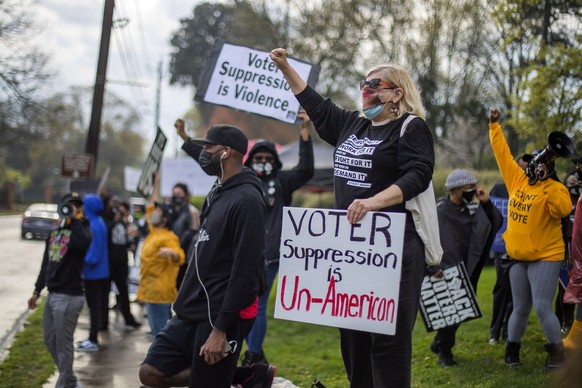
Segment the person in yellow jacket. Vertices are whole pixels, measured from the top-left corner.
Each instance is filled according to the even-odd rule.
[[[180,266],[185,263],[185,254],[180,245],[178,236],[171,230],[172,208],[168,205],[156,203],[159,180],[159,175],[155,179],[153,193],[147,205],[146,216],[149,232],[144,241],[140,255],[140,280],[137,295],[137,299],[145,303],[148,319],[151,329],[153,339],[161,331],[171,316],[171,304],[175,301],[177,294],[176,281]]]
[[[492,108],[490,112],[490,141],[496,160],[509,193],[507,228],[503,235],[506,245],[508,255],[513,261],[509,271],[513,302],[513,311],[509,319],[505,358],[505,365],[510,366],[520,365],[519,351],[522,337],[526,328],[529,314],[533,305],[535,309],[541,328],[547,340],[545,347],[548,353],[545,369],[550,370],[560,367],[564,361],[564,354],[559,321],[552,309],[552,301],[557,285],[559,272],[565,253],[565,246],[562,235],[561,219],[571,213],[571,199],[568,191],[562,183],[552,178],[554,174],[553,162],[539,165],[538,176],[542,177],[531,186],[523,169],[514,160],[498,122],[500,115],[498,108]]]

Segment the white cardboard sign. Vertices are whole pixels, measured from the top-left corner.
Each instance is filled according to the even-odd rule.
[[[213,69],[210,74],[210,79],[203,98],[204,101],[262,115],[290,123],[295,123],[299,105],[283,75],[269,57],[269,53],[251,48],[224,43],[221,49]],[[312,65],[289,58],[289,62],[303,79],[307,80],[312,69]]]
[[[357,224],[352,225],[347,221],[347,210],[285,207],[283,211],[283,225],[280,252],[280,263],[275,310],[275,318],[346,328],[391,335],[395,334],[402,260],[404,229],[406,216],[402,213],[370,212]]]
[[[162,196],[171,196],[174,185],[179,182],[184,183],[187,185],[191,195],[198,196],[206,196],[217,179],[215,176],[210,176],[205,173],[194,159],[189,158],[168,159],[164,159],[161,166],[161,177],[160,188]]]

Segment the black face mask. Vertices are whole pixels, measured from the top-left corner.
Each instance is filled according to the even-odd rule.
[[[577,202],[577,200],[580,196],[582,192],[582,188],[579,186],[572,186],[568,188],[568,189],[573,200],[575,199]]]
[[[472,190],[470,191],[463,191],[462,194],[462,198],[468,203],[472,202],[473,199],[476,193],[476,190]]]
[[[213,154],[206,151],[202,151],[199,156],[198,161],[200,166],[205,173],[210,176],[220,176],[222,172],[221,166],[221,162],[220,158],[215,158]]]
[[[178,196],[172,196],[172,203],[176,206],[181,206],[184,202],[184,197]]]

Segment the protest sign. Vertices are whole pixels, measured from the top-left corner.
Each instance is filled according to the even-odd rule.
[[[194,159],[189,158],[168,159],[164,159],[161,166],[161,177],[160,188],[162,196],[171,196],[174,185],[179,182],[184,183],[188,186],[190,194],[196,196],[206,196],[217,179],[217,176],[210,176],[205,173]]]
[[[284,207],[280,254],[280,262],[275,311],[275,318],[353,329],[395,335],[402,261],[404,230],[406,215],[402,213],[370,212],[358,223],[352,225],[347,221],[347,210]]]
[[[154,180],[160,166],[162,159],[164,149],[167,142],[167,138],[158,126],[154,142],[153,143],[147,158],[144,164],[137,188],[137,192],[146,197],[152,194]]]
[[[434,331],[440,329],[458,324],[462,322],[478,318],[482,316],[474,291],[470,283],[467,272],[462,262],[454,266],[443,270],[444,275],[441,279],[434,276],[425,276],[422,286],[420,308],[422,317],[428,332]]]
[[[125,190],[131,192],[135,192],[138,185],[141,174],[141,170],[128,166],[124,166],[124,186]]]
[[[501,228],[497,232],[494,239],[491,250],[496,253],[500,253],[501,254],[506,253],[506,249],[505,242],[502,237],[507,227],[507,223],[508,205],[509,199],[491,196],[489,198],[491,202],[495,205],[503,216],[503,223]]]
[[[213,47],[200,80],[194,100],[226,106],[276,119],[288,123],[295,123],[299,109],[299,105],[284,77],[270,58],[268,52],[242,46],[226,43],[219,39]],[[314,86],[319,75],[320,67],[288,57],[289,62],[303,79],[307,80],[310,85]]]

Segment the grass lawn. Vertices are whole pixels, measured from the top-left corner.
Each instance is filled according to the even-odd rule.
[[[553,381],[554,375],[542,371],[547,355],[542,345],[546,342],[534,312],[530,317],[528,327],[522,341],[521,357],[522,367],[506,368],[503,360],[505,348],[504,344],[494,345],[488,344],[492,299],[491,291],[495,282],[495,269],[488,265],[484,270],[479,283],[478,299],[484,317],[462,324],[457,333],[457,342],[453,350],[456,359],[460,365],[452,368],[442,368],[436,365],[437,356],[430,351],[429,346],[435,334],[427,332],[419,314],[415,327],[413,341],[412,387],[419,387],[538,387],[561,386]],[[327,388],[344,387],[348,385],[343,367],[339,346],[339,336],[337,328],[273,319],[274,291],[271,295],[269,327],[264,347],[269,362],[277,366],[277,375],[290,379],[298,387],[310,387],[314,379],[318,378]]]

